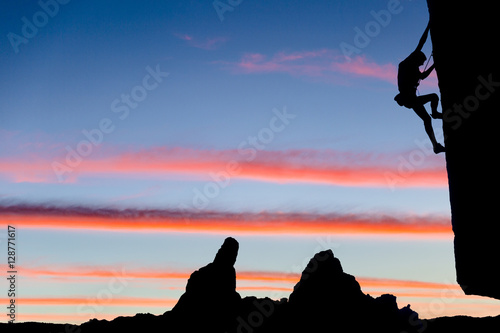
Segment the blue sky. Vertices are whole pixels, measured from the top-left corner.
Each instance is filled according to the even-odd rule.
[[[401,306],[409,304],[424,317],[459,314],[486,315],[498,310],[496,303],[476,297],[464,297],[456,287],[444,157],[429,153],[429,144],[421,122],[411,110],[400,108],[394,101],[397,64],[414,49],[428,20],[425,1],[221,1],[231,9],[219,14],[212,1],[43,1],[7,3],[0,20],[0,94],[0,212],[4,231],[9,223],[17,227],[21,293],[27,300],[19,307],[18,319],[75,322],[145,312],[159,314],[171,308],[183,290],[189,273],[211,261],[225,236],[235,235],[241,244],[237,265],[241,295],[288,295],[294,279],[280,279],[300,272],[307,260],[318,251],[331,247],[348,273],[361,277],[363,290],[373,295],[389,292],[397,295]],[[130,228],[124,228],[122,211],[129,209],[140,215],[153,210],[161,211],[162,228],[155,230],[138,217]],[[97,296],[108,295],[114,272],[126,270],[130,281],[107,301]],[[304,232],[286,228],[270,231],[274,222],[283,218],[297,218]],[[341,233],[331,216],[362,223],[363,231],[354,223]],[[192,228],[178,225],[174,212],[179,210],[193,218]],[[202,213],[217,212],[213,231],[204,230]],[[431,75],[419,90],[421,94],[437,91],[437,79]],[[92,220],[109,208],[109,224],[100,225]],[[272,275],[276,281],[250,279],[248,272]],[[326,232],[309,226],[311,215],[315,221],[327,221]],[[180,279],[158,278],[157,272],[182,274]],[[393,286],[380,289],[373,279],[395,282]],[[357,51],[346,58],[341,45],[357,47]],[[233,215],[261,223],[256,225],[230,220]],[[202,210],[194,203],[199,192],[206,196]],[[433,121],[438,139],[442,134],[439,121]],[[228,162],[242,168],[229,174]],[[416,287],[411,281],[440,284]],[[42,305],[52,297],[60,297],[49,306]],[[432,50],[429,39],[424,49],[428,56]],[[371,36],[360,41],[359,30]]]

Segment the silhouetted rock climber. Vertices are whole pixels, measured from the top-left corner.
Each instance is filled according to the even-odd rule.
[[[423,120],[425,130],[432,143],[434,152],[437,154],[445,151],[445,148],[436,140],[432,125],[432,121],[424,106],[426,103],[431,102],[432,118],[437,119],[442,119],[442,114],[437,111],[439,101],[439,97],[436,93],[419,96],[417,96],[417,88],[421,80],[427,78],[434,68],[434,64],[423,72],[420,72],[419,67],[422,66],[427,58],[421,50],[426,41],[430,27],[428,25],[418,44],[417,48],[404,60],[399,64],[398,71],[398,85],[399,93],[394,99],[400,106],[404,106],[411,109]]]

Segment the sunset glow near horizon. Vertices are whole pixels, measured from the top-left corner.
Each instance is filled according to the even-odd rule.
[[[122,1],[118,2],[44,0],[10,2],[1,15],[0,81],[0,241],[4,252],[0,263],[5,275],[9,268],[7,258],[8,225],[16,228],[16,297],[7,296],[8,280],[2,278],[0,303],[6,306],[15,298],[16,322],[33,321],[74,323],[146,313],[161,314],[175,306],[192,272],[211,262],[226,237],[235,237],[240,245],[236,266],[238,292],[243,296],[288,298],[311,257],[319,251],[331,249],[347,273],[355,276],[365,294],[395,294],[400,308],[408,304],[423,318],[456,315],[486,316],[500,314],[500,303],[493,299],[465,295],[456,283],[445,157],[433,153],[422,123],[413,112],[395,104],[397,65],[414,49],[428,21],[426,2],[405,0],[346,1]],[[419,86],[420,93],[439,92],[435,72]],[[439,142],[443,142],[441,122],[432,121]],[[423,51],[429,56],[432,49],[430,37]],[[5,309],[1,322],[10,320]]]

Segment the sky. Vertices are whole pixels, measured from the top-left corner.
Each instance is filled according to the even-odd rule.
[[[0,210],[3,274],[10,277],[8,251],[15,253],[15,296],[8,296],[9,281],[2,278],[2,305],[16,300],[16,321],[40,321],[75,323],[139,313],[160,314],[174,307],[193,271],[211,262],[226,237],[235,237],[240,245],[236,266],[238,293],[280,299],[289,295],[312,255],[331,248],[346,272],[355,276],[364,292],[376,297],[386,292],[396,295],[400,308],[408,304],[424,318],[463,314],[477,316],[498,315],[500,304],[492,299],[464,295],[455,281],[453,242],[444,155],[435,155],[418,116],[395,103],[397,66],[416,46],[429,18],[425,1],[359,1],[233,0],[211,1],[89,1],[45,0],[6,2],[0,18]],[[439,91],[434,73],[419,86],[419,94]],[[438,141],[443,142],[440,122],[432,120]],[[432,49],[430,37],[423,50],[428,56]],[[6,309],[1,322],[10,320]]]

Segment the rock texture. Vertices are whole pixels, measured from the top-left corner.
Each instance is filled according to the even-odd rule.
[[[457,280],[466,294],[473,294],[500,298],[500,271],[497,267],[500,254],[500,223],[496,209],[500,179],[497,173],[498,168],[497,155],[500,128],[500,49],[497,44],[500,27],[498,23],[498,12],[495,2],[472,3],[468,1],[451,2],[436,0],[427,0],[430,16],[430,31],[434,54],[434,61],[439,83],[443,113],[443,127],[445,138],[447,167],[455,249]]]

